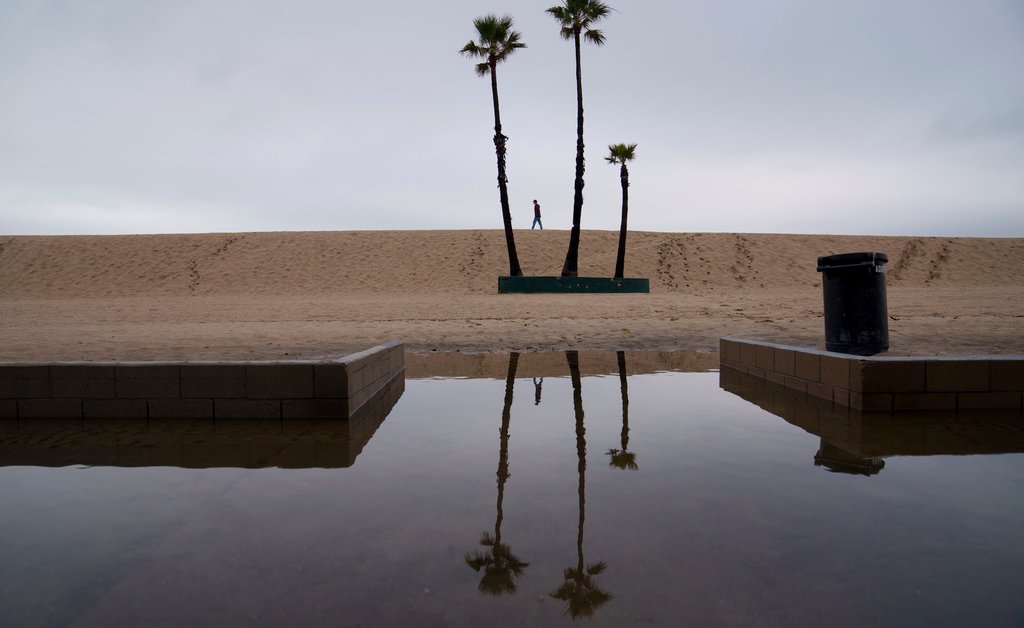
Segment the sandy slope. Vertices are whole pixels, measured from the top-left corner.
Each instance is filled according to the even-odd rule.
[[[820,277],[815,269],[816,256],[849,251],[880,251],[890,254],[888,282],[892,353],[1024,352],[1024,239],[932,238],[720,234],[630,233],[626,275],[650,277],[651,295],[497,295],[496,277],[508,271],[503,236],[499,230],[454,231],[244,233],[126,236],[0,237],[0,360],[217,359],[335,355],[395,337],[420,350],[681,349],[713,349],[723,334],[818,344],[822,333]],[[520,257],[526,274],[558,274],[568,237],[567,231],[516,231]],[[613,268],[616,232],[584,231],[579,273],[607,277]]]

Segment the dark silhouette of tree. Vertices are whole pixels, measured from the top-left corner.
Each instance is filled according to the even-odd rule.
[[[479,42],[470,41],[460,50],[460,54],[485,59],[474,67],[479,77],[490,74],[495,125],[494,143],[497,157],[498,183],[501,208],[511,276],[522,276],[522,272],[517,255],[512,228],[512,222],[507,189],[506,162],[506,143],[508,139],[502,132],[496,74],[497,64],[503,61],[520,48],[525,48],[526,44],[519,41],[521,34],[513,29],[512,18],[508,16],[498,17],[494,15],[489,15],[473,20],[478,34]]]
[[[497,514],[493,536],[486,532],[482,534],[480,545],[486,547],[487,551],[474,551],[465,555],[465,562],[477,572],[484,571],[477,589],[482,593],[496,596],[515,592],[517,588],[516,581],[529,565],[514,555],[508,545],[501,542],[501,527],[503,519],[503,500],[505,483],[509,477],[508,450],[510,415],[513,398],[513,389],[519,353],[510,353],[500,434],[499,462],[497,472]]]
[[[610,457],[610,466],[625,470],[637,470],[636,454],[628,451],[628,437],[629,433],[628,416],[628,410],[629,404],[626,365],[624,351],[618,351],[617,356],[620,385],[620,393],[622,401],[622,416],[621,449],[611,449],[607,452]]]
[[[613,597],[601,588],[593,577],[605,572],[607,566],[603,561],[585,565],[583,546],[584,541],[586,446],[580,372],[577,352],[569,350],[566,354],[571,375],[576,423],[576,437],[579,481],[578,485],[579,507],[577,546],[577,564],[566,568],[563,574],[564,582],[549,596],[567,602],[567,612],[575,619],[581,617],[592,617],[595,611]]]
[[[577,276],[581,215],[583,203],[584,174],[585,170],[584,145],[584,115],[582,90],[581,49],[581,37],[596,45],[602,45],[606,41],[603,32],[590,27],[606,17],[611,9],[603,3],[592,0],[563,0],[562,4],[547,9],[546,12],[555,18],[561,26],[560,34],[565,39],[573,39],[575,48],[576,88],[577,98],[577,136],[572,227],[567,254],[561,274],[563,276]]]
[[[621,144],[609,145],[609,156],[605,158],[610,164],[621,164],[620,171],[620,180],[622,191],[622,204],[620,229],[614,277],[620,279],[624,277],[624,264],[626,245],[629,177],[627,162],[635,159],[636,144]]]

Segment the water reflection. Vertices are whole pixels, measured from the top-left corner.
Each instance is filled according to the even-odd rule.
[[[575,566],[566,567],[563,573],[564,582],[548,595],[554,598],[566,602],[568,613],[574,618],[593,616],[596,610],[612,599],[611,595],[600,587],[594,578],[606,571],[607,565],[602,561],[585,565],[584,554],[584,539],[586,479],[586,445],[581,382],[578,353],[570,350],[566,355],[572,383],[575,423],[578,477],[578,502],[577,561]]]
[[[719,373],[660,372],[648,357],[609,353],[598,360],[562,351],[555,356],[501,355],[497,377],[488,356],[486,378],[407,380],[407,390],[350,469],[130,468],[122,457],[99,467],[0,466],[0,626],[39,625],[562,625],[805,625],[1015,625],[1021,616],[1019,575],[1024,566],[1024,455],[927,457],[920,453],[1013,450],[1015,437],[1006,426],[987,436],[979,423],[926,417],[917,424],[871,418],[832,420],[811,404],[773,396],[761,403],[772,412],[786,408],[799,430],[719,386]],[[871,471],[871,458],[887,464],[870,482],[811,466],[814,451],[820,464]],[[46,449],[67,450],[78,432],[48,437],[42,427],[36,442],[36,465]],[[282,430],[280,425],[234,432],[236,451]],[[609,460],[635,450],[643,454],[640,469],[627,474]],[[146,433],[135,432],[123,451],[145,453]],[[223,467],[236,454],[226,447],[206,464]],[[536,405],[533,378],[544,376],[544,403]],[[266,455],[255,463],[286,467],[283,457]]]
[[[503,518],[504,486],[509,477],[508,445],[511,410],[513,399],[513,391],[519,354],[511,353],[509,357],[504,399],[499,436],[499,461],[497,471],[497,512],[493,537],[486,530],[482,535],[479,543],[487,549],[466,554],[465,562],[477,572],[484,571],[478,586],[480,592],[491,595],[498,595],[516,592],[516,581],[529,565],[513,554],[510,547],[502,541],[501,529]]]
[[[819,448],[814,457],[814,464],[833,472],[871,476],[880,473],[885,467],[885,458],[898,456],[968,455],[1024,452],[1024,427],[1019,410],[994,410],[863,412],[822,401],[786,388],[767,385],[762,381],[730,369],[723,369],[720,374],[720,387],[821,438]]]
[[[628,415],[629,405],[627,374],[625,353],[618,350],[617,355],[618,372],[620,383],[620,390],[622,414],[622,427],[620,437],[620,443],[621,449],[611,449],[607,452],[610,457],[610,465],[616,468],[624,470],[639,470],[636,461],[636,453],[628,451],[629,431]]]

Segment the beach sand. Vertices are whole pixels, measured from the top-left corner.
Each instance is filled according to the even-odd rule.
[[[341,355],[392,339],[403,340],[411,351],[522,352],[561,350],[716,350],[719,337],[729,335],[822,347],[822,295],[816,257],[843,252],[876,251],[889,254],[887,277],[891,354],[1024,353],[1024,238],[946,238],[749,234],[629,233],[626,276],[650,278],[650,295],[498,295],[497,277],[509,269],[501,230],[433,231],[309,232],[111,236],[0,236],[0,361],[211,360],[315,358]],[[564,256],[569,232],[516,230],[517,249],[526,275],[558,275]],[[618,232],[583,231],[579,274],[590,276],[611,276]]]

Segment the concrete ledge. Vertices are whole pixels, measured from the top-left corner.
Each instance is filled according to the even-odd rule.
[[[316,361],[310,360],[260,362],[186,363],[152,363],[16,364],[0,365],[0,418],[17,420],[41,418],[94,419],[112,418],[247,419],[349,418],[397,378],[404,378],[404,345],[395,341],[335,360]]]
[[[649,278],[625,278],[619,279],[599,277],[524,276],[523,276],[500,276],[498,280],[498,287],[499,293],[649,293]]]
[[[728,337],[720,339],[720,361],[722,368],[729,368],[771,385],[778,385],[841,406],[864,411],[986,409],[1020,410],[1024,405],[1024,356],[859,356],[746,339]]]
[[[223,418],[214,420],[150,419],[45,420],[0,422],[0,466],[31,466],[58,467],[72,465],[127,467],[169,466],[188,468],[240,467],[245,468],[334,468],[351,466],[404,392],[404,378],[395,378],[357,412],[346,419],[238,420]],[[86,404],[138,404],[147,402],[138,400],[97,400]],[[199,400],[171,400],[160,403],[195,404]],[[316,400],[297,400],[300,404],[320,402]]]

